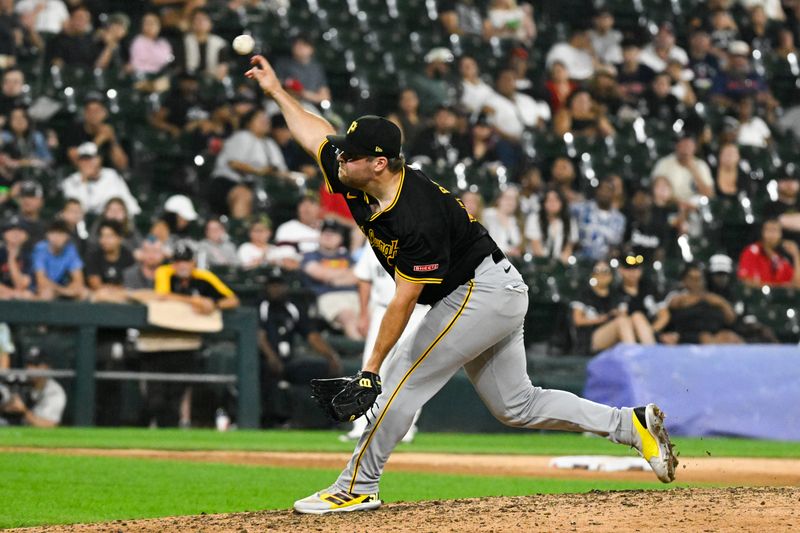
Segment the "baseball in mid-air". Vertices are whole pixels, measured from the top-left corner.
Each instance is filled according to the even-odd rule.
[[[233,48],[237,53],[241,55],[245,55],[250,54],[253,50],[255,45],[255,41],[251,35],[243,34],[238,36],[233,40],[232,44]]]

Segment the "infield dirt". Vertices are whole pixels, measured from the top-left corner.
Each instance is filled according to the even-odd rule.
[[[401,503],[392,503],[375,511],[318,516],[298,515],[290,511],[276,511],[181,517],[27,529],[26,532],[128,532],[199,531],[211,533],[224,532],[343,532],[366,531],[376,532],[557,531],[603,532],[658,531],[704,532],[711,531],[781,532],[797,531],[800,526],[800,488],[723,488],[719,489],[675,489],[667,491],[597,491],[585,494],[542,495]]]

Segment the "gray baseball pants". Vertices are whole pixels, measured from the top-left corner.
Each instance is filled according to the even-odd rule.
[[[633,443],[632,409],[618,409],[586,400],[564,391],[543,389],[532,385],[526,370],[526,357],[523,339],[523,322],[528,306],[527,287],[519,273],[506,258],[497,262],[490,255],[477,268],[474,278],[434,305],[423,320],[416,334],[400,345],[393,356],[385,363],[382,394],[378,397],[367,425],[348,464],[335,483],[338,488],[357,494],[376,493],[384,466],[393,450],[411,425],[416,411],[438,392],[462,366],[480,397],[494,416],[505,424],[518,427],[595,433],[622,444]]]

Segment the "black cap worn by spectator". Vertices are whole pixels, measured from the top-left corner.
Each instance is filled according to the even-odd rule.
[[[38,365],[49,364],[49,358],[46,352],[43,351],[40,347],[36,346],[32,346],[26,351],[24,358],[24,363],[26,366],[31,365],[40,366]]]
[[[185,241],[180,241],[175,245],[172,257],[173,261],[190,261],[194,260],[195,252],[193,246],[189,243]]]
[[[86,93],[86,94],[83,100],[84,105],[91,103],[96,102],[103,104],[105,104],[105,99],[104,95],[100,92],[96,91],[90,91]]]
[[[321,232],[326,231],[333,231],[343,236],[345,229],[343,225],[339,224],[336,220],[332,219],[325,219],[322,224],[320,230]]]
[[[690,140],[697,141],[697,137],[694,132],[684,128],[674,133],[675,142],[679,142],[683,140]]]
[[[347,154],[355,155],[380,156],[390,158],[399,157],[401,149],[401,132],[395,124],[385,118],[372,115],[365,115],[354,120],[350,125],[345,135],[328,135],[327,139],[333,146]]]
[[[273,267],[267,272],[266,277],[266,283],[270,284],[271,283],[278,284],[283,283],[286,281],[283,270],[278,267]]]
[[[19,229],[27,231],[27,227],[25,226],[24,222],[20,216],[14,215],[7,219],[2,225],[2,232],[8,231],[14,229]]]
[[[797,163],[790,162],[783,165],[780,171],[778,178],[780,180],[800,180],[800,167]]]
[[[21,183],[19,191],[19,195],[23,197],[43,197],[43,189],[41,185],[37,182],[33,180],[26,180]]]

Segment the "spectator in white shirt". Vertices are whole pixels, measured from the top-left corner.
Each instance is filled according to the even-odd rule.
[[[502,39],[511,40],[529,47],[536,37],[537,31],[533,15],[533,7],[528,3],[519,6],[515,0],[491,0],[484,23],[483,34],[485,41],[495,37]]]
[[[781,0],[738,0],[738,3],[749,10],[754,7],[758,6],[763,8],[768,18],[772,20],[782,21],[786,21],[786,15],[783,9]],[[791,4],[787,1],[787,5],[793,5],[793,3]]]
[[[249,229],[249,241],[242,244],[239,248],[237,253],[240,264],[244,269],[251,269],[272,264],[280,266],[285,269],[298,269],[300,256],[291,246],[274,246],[269,243],[272,233],[272,223],[268,216],[263,215],[253,220]]]
[[[743,98],[738,104],[737,108],[738,112],[739,127],[737,135],[737,144],[744,146],[751,146],[761,148],[766,148],[769,144],[772,138],[770,129],[766,122],[761,118],[753,114],[754,103],[752,98]]]
[[[621,63],[623,59],[621,46],[622,38],[621,32],[613,28],[615,21],[612,12],[607,8],[601,8],[596,13],[593,19],[593,28],[589,33],[592,45],[595,55],[600,62],[609,65],[613,65]]]
[[[589,33],[585,28],[574,28],[571,34],[568,42],[555,43],[549,51],[546,57],[546,68],[549,69],[553,63],[557,61],[562,63],[568,68],[570,79],[581,81],[590,79],[594,73],[595,67],[595,58],[593,54],[592,43]]]
[[[671,23],[666,22],[661,24],[658,31],[654,37],[652,42],[643,49],[640,56],[640,62],[650,68],[655,72],[661,72],[665,70],[670,60],[675,60],[685,67],[688,63],[688,56],[685,50],[675,44],[675,37],[673,27]]]
[[[69,12],[66,6],[62,0],[20,0],[15,7],[15,11],[20,14],[24,14],[32,11],[36,13],[35,31],[54,35],[61,32],[64,22],[69,19]]]
[[[14,416],[21,424],[37,427],[54,427],[60,424],[67,400],[66,394],[62,386],[52,378],[44,377],[31,377],[30,381],[32,385],[31,390],[24,400],[19,394],[12,394],[11,399],[0,407],[0,415]],[[32,347],[25,358],[25,370],[40,370],[45,371],[51,368],[47,357],[36,347]]]
[[[213,25],[210,14],[202,9],[197,9],[191,14],[190,30],[184,34],[182,43],[180,67],[193,74],[204,74],[221,80],[228,74],[228,66],[226,60],[228,45],[226,40],[212,33]]]
[[[217,157],[209,195],[209,199],[213,210],[221,214],[230,214],[233,218],[240,219],[246,218],[252,213],[253,193],[247,182],[270,175],[284,176],[288,171],[282,151],[275,141],[268,136],[272,125],[264,109],[255,109],[243,116],[240,122],[242,129],[235,132],[226,140],[221,151]]]
[[[494,92],[491,86],[481,79],[479,67],[475,59],[470,56],[464,56],[460,59],[459,68],[461,76],[460,89],[461,95],[460,102],[467,111],[472,114],[476,114],[480,112],[487,101]]]
[[[694,196],[698,195],[710,197],[715,196],[714,183],[709,166],[702,160],[695,157],[696,143],[694,137],[684,134],[677,140],[674,153],[659,159],[651,173],[652,179],[663,175],[670,183],[674,191],[674,197],[680,201],[688,201]]]
[[[239,263],[235,244],[231,241],[224,225],[218,218],[211,218],[207,220],[205,227],[205,238],[198,244],[197,258],[198,268],[207,269],[220,266],[233,266]]]
[[[138,215],[141,211],[140,206],[131,193],[126,182],[114,169],[102,167],[101,161],[96,144],[87,142],[79,146],[77,150],[78,159],[77,164],[78,171],[66,178],[62,184],[62,188],[64,197],[77,199],[86,213],[101,214],[109,200],[116,197],[120,198],[126,205],[131,216]]]
[[[498,194],[494,207],[484,209],[481,222],[497,245],[508,257],[519,257],[522,252],[522,233],[519,220],[519,190],[513,185]]]
[[[320,229],[321,225],[319,200],[315,196],[307,195],[299,200],[297,207],[297,218],[288,221],[278,226],[275,235],[275,242],[279,245],[292,245],[302,254],[316,251],[319,245]]]
[[[507,69],[498,74],[495,87],[496,91],[486,100],[488,122],[506,139],[518,141],[526,128],[543,127],[545,122],[550,120],[550,110],[548,104],[538,102],[529,96],[516,91],[515,81],[516,77],[514,71]]]

